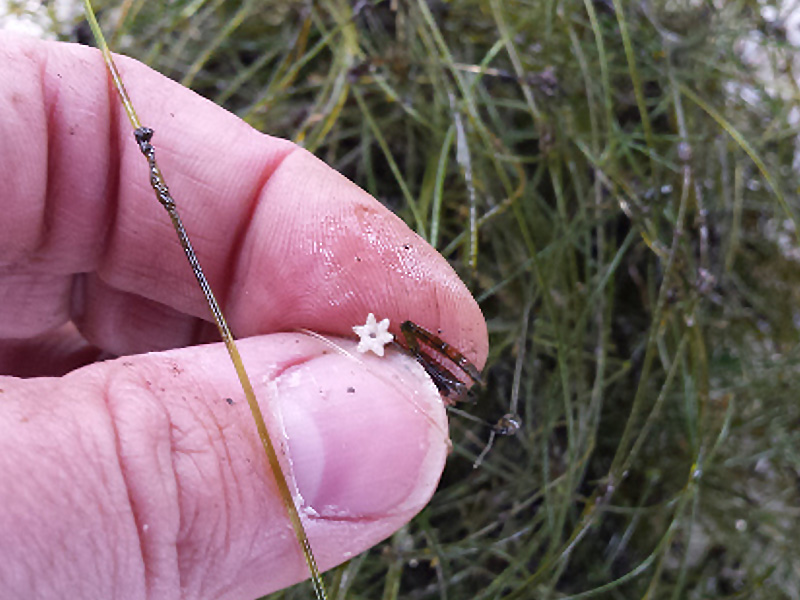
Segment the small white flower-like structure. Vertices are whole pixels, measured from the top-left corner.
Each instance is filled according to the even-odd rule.
[[[392,341],[395,337],[388,330],[390,323],[388,318],[378,322],[373,313],[369,313],[365,325],[361,326],[354,326],[353,330],[360,338],[357,348],[359,352],[363,353],[370,351],[381,357],[384,356],[385,345]]]

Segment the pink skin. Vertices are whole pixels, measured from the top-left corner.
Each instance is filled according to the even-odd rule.
[[[96,50],[0,34],[0,346],[0,373],[45,378],[0,377],[0,596],[4,598],[253,598],[305,578],[306,571],[233,372],[221,344],[181,347],[212,338],[204,305],[167,218],[148,187],[146,168]],[[481,367],[487,354],[487,330],[478,306],[443,258],[370,196],[306,152],[285,141],[262,135],[211,103],[128,58],[117,61],[142,121],[154,129],[157,155],[209,277],[238,336],[256,336],[241,342],[242,353],[291,480],[304,504],[304,522],[322,569],[330,568],[390,535],[426,504],[438,481],[448,448],[446,417],[434,386],[417,364],[399,352],[382,359],[354,354],[354,342],[336,339],[349,355],[310,335],[283,332],[301,328],[352,338],[351,326],[364,323],[367,313],[392,320],[394,333],[405,318],[436,332]],[[127,357],[92,364],[99,350]]]

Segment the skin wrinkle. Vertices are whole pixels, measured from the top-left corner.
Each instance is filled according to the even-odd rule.
[[[118,531],[114,526],[118,508],[114,506],[106,506],[100,502],[97,506],[97,513],[102,516],[106,531]],[[79,443],[82,448],[88,439],[91,446],[84,451],[87,464],[95,456],[103,456],[103,448],[97,444],[97,437],[90,435],[78,435]],[[114,595],[118,594],[117,589],[118,575],[119,570],[117,561],[111,561],[110,583]],[[106,468],[99,470],[101,489],[110,490],[114,486],[108,475]],[[101,560],[94,561],[96,580],[101,581],[106,574],[101,568],[108,565]],[[107,548],[96,544],[91,556],[101,557],[107,552]],[[114,538],[110,543],[123,543],[122,539]],[[87,433],[79,428],[79,434]],[[115,464],[119,466],[119,456]],[[127,508],[130,512],[130,504]]]
[[[223,447],[227,460],[227,465],[231,464],[225,436],[212,410],[203,410],[203,416],[198,413],[198,409],[207,409],[206,405],[180,397],[183,403],[205,435],[205,439],[197,450],[179,448],[180,444],[173,445],[173,464],[176,474],[183,470],[174,459],[182,455],[189,457],[199,478],[210,488],[217,481],[224,482],[225,461],[221,460],[219,447]],[[199,564],[214,563],[207,546],[200,549],[204,560],[198,560],[196,553],[179,561],[179,572],[182,590],[186,590],[186,582],[193,581],[196,588],[195,595],[199,597],[208,596],[202,592],[206,589],[205,576],[208,571],[202,571],[198,579],[195,569],[188,570],[184,563]],[[204,530],[214,533],[220,531],[220,521],[222,521],[222,536],[226,541],[230,539],[230,521],[227,517],[230,511],[222,509],[229,508],[229,486],[221,485],[222,497],[213,512],[214,521],[205,525]],[[195,455],[202,457],[210,451],[218,459],[214,473],[206,474],[206,470],[195,460]],[[180,557],[187,553],[181,551],[181,537],[192,538],[190,526],[184,534],[183,519],[181,517],[181,526],[177,546]],[[215,427],[213,430],[205,424],[207,417]]]
[[[189,559],[187,550],[181,548],[182,546],[181,538],[186,537],[182,532],[186,529],[191,531],[195,526],[195,522],[199,516],[196,510],[183,509],[187,505],[182,499],[185,495],[183,487],[180,483],[180,479],[177,475],[179,468],[175,461],[178,455],[172,433],[177,428],[172,426],[170,430],[170,439],[172,463],[173,471],[176,477],[176,500],[180,508],[179,513],[179,523],[177,539],[176,538],[177,572],[179,581],[180,589],[185,591],[186,570],[182,565]]]
[[[220,474],[227,473],[233,483],[233,491],[229,485],[223,485],[223,495],[215,513],[217,519],[211,531],[218,531],[221,523],[222,531],[222,538],[221,551],[226,555],[236,551],[237,545],[232,537],[234,518],[234,506],[244,507],[246,503],[243,493],[247,482],[241,480],[234,466],[235,460],[231,453],[231,448],[228,442],[229,438],[234,439],[234,435],[226,435],[226,432],[233,433],[238,433],[232,423],[227,427],[221,424],[216,414],[212,409],[208,413],[215,428],[216,436],[209,435],[209,447],[216,450],[216,454],[220,459]],[[246,540],[246,550],[244,554],[240,549],[237,553],[241,556],[250,556],[257,540],[252,529]],[[213,583],[201,577],[199,583],[199,592],[213,589]],[[244,398],[238,397],[238,401],[232,406],[224,405],[223,410],[234,409],[233,406],[243,408]],[[209,597],[222,597],[219,590],[212,590],[217,593],[211,595],[199,593],[198,596]],[[240,571],[239,565],[240,561],[234,561]],[[232,490],[236,497],[231,498]],[[237,544],[241,546],[241,539]]]
[[[25,474],[25,483],[10,484],[17,492],[19,506],[48,506],[71,507],[69,521],[83,523],[85,514],[88,521],[108,523],[109,511],[103,510],[103,502],[121,488],[111,485],[111,480],[118,472],[109,457],[114,458],[111,453],[102,450],[113,447],[107,444],[98,445],[102,439],[113,443],[113,438],[102,435],[112,433],[108,415],[104,405],[97,402],[89,402],[91,413],[87,420],[94,426],[98,426],[102,432],[96,436],[89,430],[80,430],[85,421],[70,413],[60,409],[53,402],[19,403],[17,411],[12,407],[16,404],[10,396],[11,412],[6,414],[14,420],[15,412],[22,416],[23,427],[36,427],[40,421],[52,429],[52,434],[46,438],[35,440],[29,451],[35,453],[39,462],[38,467]],[[41,577],[41,573],[60,574],[61,589],[50,589],[54,596],[63,597],[71,590],[82,588],[87,582],[86,578],[77,578],[76,571],[93,573],[106,559],[109,552],[91,552],[78,566],[67,559],[81,546],[96,547],[115,540],[107,534],[115,532],[114,528],[100,528],[106,535],[101,538],[96,538],[97,529],[90,528],[85,530],[79,527],[67,536],[53,535],[60,527],[54,522],[52,527],[12,530],[25,536],[24,546],[39,545],[40,551],[30,551],[30,557],[34,563],[37,556],[41,562],[33,568],[38,575],[28,588],[29,592],[39,586],[47,585],[50,579]],[[67,400],[83,397],[97,398],[96,381],[89,381],[89,385],[64,392]],[[87,474],[98,486],[100,493],[87,495],[86,488],[75,484],[80,478],[79,473]],[[57,392],[60,387],[55,379],[41,380],[38,386],[42,394]],[[90,574],[89,581],[104,582],[104,597],[110,597],[107,591],[110,581],[104,577],[93,579]],[[43,513],[38,516],[49,522],[53,515]],[[14,562],[12,568],[25,568],[26,563]],[[8,379],[19,388],[21,381]],[[36,518],[36,514],[25,514],[28,519]],[[18,544],[9,539],[11,549]],[[66,457],[70,458],[69,464],[63,463]],[[71,435],[77,428],[78,436]],[[43,532],[44,539],[36,535]],[[119,524],[124,528],[124,519]]]
[[[2,265],[5,267],[9,266],[13,267],[20,263],[29,261],[31,249],[24,247],[21,249],[17,248],[8,256],[3,256],[3,260]],[[15,92],[11,97],[11,104],[12,114],[17,118],[22,110],[20,104],[31,102],[29,98],[24,98]],[[41,222],[44,216],[38,215],[36,217],[38,223],[34,225],[30,223],[26,223],[25,220],[30,218],[30,213],[23,214],[23,223],[20,227],[28,234],[26,225],[32,226],[34,231],[29,232],[38,239],[38,233],[41,229]],[[31,52],[26,47],[21,54],[30,63],[34,63],[31,70],[36,70],[38,66]],[[37,142],[39,131],[33,128],[29,133],[33,140],[34,146]],[[37,241],[28,238],[32,236],[23,235],[23,239],[27,242],[26,246],[31,243],[35,246]],[[12,174],[11,181],[19,186],[19,182]],[[22,182],[24,191],[30,191],[25,184],[26,182]],[[22,140],[14,140],[19,144]],[[23,172],[19,175],[24,177],[25,173]],[[15,185],[15,191],[19,191]],[[35,201],[41,200],[37,197]],[[33,187],[37,186],[34,182]]]
[[[38,565],[34,565],[33,561],[29,563],[25,562],[17,567],[12,574],[12,581],[18,585],[18,589],[32,590],[36,591],[38,586],[43,585],[44,582],[40,582],[36,575]],[[38,558],[38,563],[42,568],[52,572],[53,567],[52,562],[52,556],[48,548],[42,547],[40,552],[37,552]],[[37,536],[33,535],[27,540],[29,544],[33,543],[41,546]],[[18,543],[17,536],[10,537],[11,543]],[[31,503],[42,500],[34,498],[29,498]],[[22,598],[22,593],[18,595]],[[9,582],[9,587],[12,583],[13,582]]]
[[[224,282],[222,286],[222,296],[218,299],[224,311],[231,293],[235,288],[234,283],[236,275],[237,263],[253,220],[253,216],[260,205],[266,188],[270,179],[290,156],[300,149],[296,146],[290,146],[284,156],[277,160],[273,168],[264,168],[261,176],[256,183],[253,194],[248,195],[247,206],[239,225],[231,237],[232,242],[223,264],[223,270]]]
[[[69,308],[69,318],[75,325],[80,335],[89,341],[79,325],[85,317],[86,299],[87,273],[77,273],[72,278],[72,284],[70,293]]]
[[[244,283],[242,273],[248,273],[253,269],[254,256],[260,248],[254,246],[250,241],[253,223],[258,221],[258,214],[265,205],[261,198],[270,195],[269,188],[275,185],[276,176],[280,176],[285,169],[290,157],[297,154],[296,150],[284,156],[279,168],[274,169],[258,192],[258,200],[255,204],[243,236],[238,242],[241,252],[230,273],[230,292],[236,289]],[[279,281],[291,281],[291,274],[284,271],[285,263],[274,264],[274,269],[271,274],[273,279]],[[240,295],[233,298],[227,297],[226,306],[229,318],[234,321],[237,319],[237,312],[236,305],[243,301]],[[289,301],[285,302],[288,311],[296,312],[302,303],[298,293],[300,289],[296,289]],[[286,245],[291,241],[283,237],[274,241],[275,249],[283,247],[284,255],[294,250]],[[265,329],[274,329],[274,325],[270,323]],[[298,210],[304,210],[301,205]]]
[[[207,580],[211,570],[206,569],[199,573],[194,569],[186,569],[185,564],[215,564],[215,555],[208,554],[209,546],[198,547],[196,542],[195,523],[199,515],[196,509],[182,510],[186,506],[185,499],[194,495],[186,493],[181,484],[181,472],[185,472],[188,464],[178,464],[181,457],[189,459],[196,475],[205,488],[221,489],[222,496],[215,505],[216,509],[213,513],[214,522],[203,524],[202,537],[222,537],[221,550],[226,551],[232,548],[232,508],[235,502],[230,498],[231,485],[223,485],[229,477],[236,483],[233,490],[239,496],[237,505],[241,505],[241,491],[243,487],[236,478],[237,473],[232,467],[234,463],[228,442],[233,424],[226,427],[219,420],[215,412],[196,398],[191,400],[181,396],[181,406],[204,435],[202,443],[187,442],[191,437],[191,431],[179,428],[171,417],[170,438],[173,468],[178,482],[179,493],[178,497],[181,508],[181,521],[177,543],[181,589],[185,592],[191,584],[194,596],[203,597],[209,595],[203,593],[211,585]],[[195,458],[208,457],[209,453],[216,459],[213,473],[208,473],[208,467],[198,462]],[[193,381],[183,383],[187,388],[202,387],[202,383]],[[188,540],[191,546],[187,547],[181,540]],[[188,443],[199,448],[184,447]],[[202,556],[203,560],[198,560],[198,556]],[[176,372],[176,376],[184,375]]]
[[[58,123],[62,122],[59,116],[59,106],[61,95],[61,84],[52,80],[56,75],[51,75],[49,71],[49,53],[45,47],[31,45],[31,47],[23,47],[22,54],[37,65],[39,74],[39,87],[44,117],[45,133],[47,142],[44,156],[45,164],[37,171],[46,174],[41,201],[44,207],[40,214],[37,239],[29,248],[23,249],[20,257],[13,263],[17,265],[25,265],[34,264],[40,260],[39,255],[47,250],[49,235],[52,230],[52,216],[56,213],[53,209],[52,186],[53,182],[52,171],[56,162],[53,158],[53,154],[56,150],[56,145],[50,141],[57,137],[53,134],[59,130]],[[49,274],[64,274],[59,270],[54,272],[45,271]],[[98,249],[98,254],[102,252],[102,247]]]
[[[80,423],[76,422],[77,437],[75,436],[78,442],[77,447],[79,451],[77,464],[92,464],[94,457],[104,457],[103,447],[98,444],[99,439],[89,431],[80,427]],[[114,507],[104,505],[102,502],[97,502],[94,512],[99,515],[107,526],[103,530],[108,532],[117,531],[114,527]],[[100,488],[104,490],[113,490],[113,483],[108,476],[108,472],[105,466],[105,459],[97,472],[100,477]],[[95,560],[92,564],[96,567],[97,581],[102,581],[104,574],[101,567],[106,565],[100,560]],[[91,542],[95,547],[95,551],[90,554],[95,557],[101,557],[107,549],[97,545],[97,541],[91,538]],[[116,561],[112,561],[112,570],[111,587],[115,586],[117,578],[112,575],[117,571]],[[113,422],[107,412],[108,421],[113,429]],[[119,457],[116,455],[116,465],[119,466]],[[132,514],[131,505],[127,505],[128,511]],[[117,540],[112,539],[111,543]]]
[[[185,315],[189,320],[186,330],[188,331],[186,342],[181,346],[192,346],[220,342],[220,336],[219,331],[214,323],[207,321],[200,317],[194,317],[190,315]],[[235,339],[239,339],[235,332],[233,332]],[[223,313],[225,311],[223,305]]]
[[[115,383],[133,383],[135,378],[141,382],[136,388],[140,394],[146,394],[153,401],[148,404],[161,408],[163,417],[167,421],[166,426],[171,427],[172,421],[167,410],[153,391],[151,383],[143,373],[127,367],[125,362],[121,362],[120,368],[110,370],[104,382],[103,396],[111,418],[115,442],[115,447],[127,498],[136,527],[137,540],[141,555],[143,570],[143,587],[148,597],[154,583],[152,579],[154,575],[153,560],[146,546],[143,519],[149,519],[151,515],[143,515],[138,507],[139,503],[133,490],[137,483],[131,479],[132,471],[137,471],[141,468],[132,469],[126,465],[119,428],[119,419],[114,406],[116,399],[112,390]],[[175,487],[173,502],[178,502],[180,497],[180,488],[179,479],[173,469],[169,474],[161,472],[162,477],[170,477]],[[178,546],[174,543],[174,563],[178,563]],[[170,454],[173,455],[171,432],[170,433]],[[166,525],[158,524],[158,529],[166,529]],[[183,514],[178,504],[178,515]],[[156,560],[162,562],[163,558],[159,556]],[[119,402],[126,402],[123,397]]]
[[[115,342],[106,342],[103,348],[118,355],[167,350],[176,347],[198,343],[194,331],[199,318],[193,317],[162,303],[147,299],[140,295],[121,291],[106,284],[97,275],[89,277],[90,285],[88,293],[89,303],[86,310],[95,315],[94,319],[82,324],[82,333],[98,345],[103,338],[110,339],[106,332],[113,331]],[[131,329],[128,324],[135,321],[138,325]],[[208,341],[216,342],[220,339],[217,335]]]
[[[178,465],[181,457],[187,458],[199,473],[200,469],[193,460],[192,453],[178,450],[180,440],[186,437],[186,433],[174,423],[174,420],[170,418],[170,446],[171,462],[176,482],[176,497],[179,507],[179,521],[176,547],[179,585],[182,592],[186,592],[187,570],[184,564],[188,561],[195,562],[196,556],[188,556],[187,550],[182,548],[182,538],[189,537],[184,531],[191,531],[198,516],[198,510],[184,510],[187,506],[186,499],[193,496],[187,495],[181,482],[181,478],[178,473],[187,469],[187,465]],[[182,432],[180,436],[175,435],[175,431]]]
[[[223,503],[220,509],[224,511],[222,515],[224,522],[223,530],[224,532],[224,542],[223,547],[226,552],[233,547],[231,536],[232,524],[231,514],[233,505],[230,500],[229,496],[231,492],[229,486],[225,486],[224,491]],[[234,462],[227,439],[226,430],[231,429],[220,424],[214,413],[212,411],[212,418],[217,427],[217,431],[224,451],[224,459],[223,464],[232,466]],[[235,469],[231,468],[231,477],[234,483],[233,490],[237,497],[238,504],[242,504],[243,500],[241,492],[243,488],[243,482],[239,481]]]
[[[231,534],[232,530],[232,503],[230,497],[231,491],[228,486],[223,486],[223,494],[216,513],[218,522],[222,528],[222,550],[226,555],[233,546]],[[201,579],[200,586],[201,590],[205,589],[208,585],[205,579]],[[239,495],[240,485],[235,482],[233,492]],[[231,464],[229,456],[227,464]],[[227,455],[227,444],[225,450]]]
[[[52,93],[49,89],[47,73],[47,55],[45,51],[40,66],[40,84],[45,116],[47,147],[45,154],[46,163],[41,171],[45,176],[43,204],[43,208],[39,230],[40,234],[32,252],[33,259],[46,247],[53,226],[52,217],[53,213],[51,195],[52,175],[51,171],[54,164],[54,144],[50,143],[51,138],[51,132],[56,130],[53,124],[55,117],[57,102],[60,95],[60,89],[57,85]],[[54,94],[56,99],[51,99]]]
[[[114,417],[111,405],[111,390],[112,376],[115,371],[111,371],[108,377],[104,378],[100,397],[103,398],[109,418],[113,435],[116,460],[121,478],[123,482],[129,510],[131,515],[134,520],[137,537],[136,541],[139,549],[139,557],[141,562],[143,591],[148,589],[148,574],[149,570],[146,555],[142,530],[140,520],[134,507],[131,490],[131,485],[122,458],[121,441],[117,425],[117,421]]]
[[[107,76],[106,95],[106,105],[108,113],[108,135],[106,151],[103,155],[107,162],[106,178],[103,188],[107,191],[102,203],[104,213],[102,231],[98,246],[102,249],[102,255],[98,254],[93,262],[92,270],[99,274],[102,261],[101,257],[107,253],[119,220],[120,205],[119,201],[123,184],[121,175],[122,163],[122,152],[120,152],[118,132],[121,107],[114,101],[116,92],[113,87],[111,79]],[[114,194],[109,193],[113,188]]]
[[[53,203],[56,199],[52,193],[53,178],[51,174],[56,163],[53,154],[57,149],[57,144],[48,141],[55,138],[61,123],[59,105],[61,98],[61,83],[52,80],[59,75],[50,71],[49,50],[51,46],[45,45],[32,48],[23,47],[22,54],[32,61],[39,63],[40,84],[48,143],[45,155],[46,164],[42,166],[41,172],[46,173],[43,202],[44,208],[40,213],[37,238],[34,244],[23,252],[16,264],[20,265],[24,264],[33,265],[39,260],[39,255],[48,250],[49,235],[52,228],[52,217],[55,213]],[[89,265],[85,265],[83,270],[90,271],[97,265],[100,256],[105,254],[109,240],[108,232],[113,231],[117,211],[118,203],[114,201],[118,195],[107,193],[98,204],[98,209],[104,213],[99,220],[109,224],[103,228],[104,232],[98,244],[93,244],[95,251]],[[104,188],[109,191],[109,181],[119,182],[118,174],[120,166],[118,153],[111,151],[116,144],[117,132],[117,113],[114,102],[107,102],[111,122],[109,143],[111,147],[104,153],[108,166]],[[61,285],[55,282],[49,285],[62,291],[59,295],[71,296],[69,290],[81,274],[64,273],[66,279]],[[56,327],[68,321],[73,311],[71,300],[62,304],[66,309],[55,324]],[[55,275],[62,274],[62,269],[49,267],[43,271]]]

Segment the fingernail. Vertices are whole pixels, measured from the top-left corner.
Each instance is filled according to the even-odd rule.
[[[340,519],[372,519],[402,512],[419,510],[429,499],[437,485],[448,449],[447,421],[441,400],[433,384],[413,360],[398,352],[391,352],[382,358],[355,354],[356,359],[336,353],[327,353],[285,370],[275,381],[278,407],[288,445],[290,467],[305,509],[323,518]]]

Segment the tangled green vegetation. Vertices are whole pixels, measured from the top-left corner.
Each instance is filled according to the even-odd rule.
[[[615,0],[356,0],[200,0],[173,2],[123,1],[95,3],[113,48],[145,62],[243,117],[263,132],[295,139],[387,204],[452,262],[477,297],[489,324],[492,345],[485,384],[468,412],[490,421],[514,409],[522,416],[523,428],[515,437],[499,439],[480,467],[472,469],[489,433],[485,426],[454,415],[452,435],[456,448],[437,494],[422,514],[390,540],[326,576],[335,598],[796,598],[800,596],[800,421],[798,347],[800,281],[795,160],[799,94],[786,27],[767,1]],[[308,598],[311,590],[300,585],[273,598]],[[63,37],[84,35],[80,27]]]

